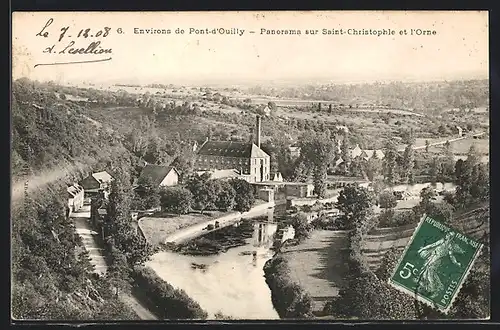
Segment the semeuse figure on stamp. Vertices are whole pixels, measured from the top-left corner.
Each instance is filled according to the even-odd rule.
[[[439,276],[439,269],[442,264],[443,259],[448,256],[453,263],[459,267],[462,265],[456,259],[454,253],[464,253],[460,246],[452,241],[456,233],[450,231],[446,233],[445,237],[431,244],[421,247],[418,251],[419,256],[426,260],[419,274],[420,284],[424,290],[432,294],[431,298],[434,298],[443,290],[444,286]]]

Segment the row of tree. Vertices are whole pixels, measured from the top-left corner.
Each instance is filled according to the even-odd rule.
[[[255,199],[253,188],[247,181],[236,178],[230,180],[216,179],[210,179],[210,173],[205,173],[201,175],[193,174],[187,178],[185,184],[179,186],[159,188],[153,185],[145,186],[145,191],[136,194],[133,203],[135,209],[151,209],[161,206],[164,211],[171,212],[177,214],[186,214],[194,210],[197,210],[202,213],[206,210],[217,210],[225,212],[232,210],[243,212],[247,211],[253,206]]]

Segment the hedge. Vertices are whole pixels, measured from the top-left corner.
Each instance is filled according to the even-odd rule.
[[[141,289],[148,301],[147,302],[160,318],[165,319],[206,319],[208,315],[200,306],[197,302],[192,299],[183,291],[175,288],[160,278],[150,267],[135,267],[132,275],[134,280],[134,284]]]
[[[264,275],[271,292],[272,303],[280,318],[310,318],[313,316],[312,311],[312,299],[299,285],[292,281],[289,275],[290,273],[290,269],[286,260],[279,254],[267,261],[264,267]]]

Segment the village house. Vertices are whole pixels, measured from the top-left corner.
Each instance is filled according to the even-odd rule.
[[[75,183],[67,188],[68,196],[68,211],[70,216],[73,212],[77,211],[83,207],[84,203],[84,188],[81,186]]]
[[[385,156],[382,150],[378,149],[378,150],[365,149],[361,149],[357,143],[356,147],[351,150],[350,151],[351,159],[355,159],[359,157],[364,158],[362,159],[368,160],[374,157],[381,160]]]
[[[197,151],[197,155],[195,163],[195,171],[228,170],[238,170],[239,177],[251,183],[257,182],[261,182],[270,180],[270,156],[260,148],[261,135],[261,117],[257,115],[256,132],[256,139],[255,143],[250,143],[230,141],[205,141]]]
[[[142,170],[140,175],[138,179],[138,183],[141,188],[141,182],[146,182],[156,187],[161,187],[174,186],[178,184],[179,178],[179,173],[175,168],[171,166],[167,166],[147,164]]]
[[[102,172],[93,173],[81,181],[80,185],[84,188],[86,196],[92,197],[102,193],[104,194],[104,198],[108,198],[111,182],[113,181],[113,177],[109,173],[105,171],[100,171]]]

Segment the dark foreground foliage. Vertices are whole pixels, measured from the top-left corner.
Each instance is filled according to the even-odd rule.
[[[135,268],[132,275],[136,286],[140,287],[148,301],[148,303],[161,319],[206,319],[208,315],[200,306],[197,302],[192,299],[182,290],[176,289],[162,279],[150,268],[141,266]]]
[[[65,216],[65,204],[61,196],[65,196],[65,185],[52,184],[38,194],[31,194],[18,206],[12,209],[12,315],[14,319],[28,320],[92,320],[115,319],[137,319],[136,315],[115,296],[107,279],[98,277],[92,273],[93,269],[83,245],[72,224],[72,220]]]
[[[290,270],[286,260],[280,254],[267,261],[264,267],[264,274],[267,283],[271,291],[271,297],[274,307],[281,318],[295,318],[300,319],[312,317],[312,299],[300,286],[292,281],[290,277]]]

